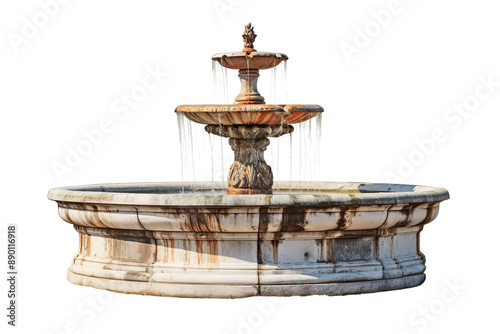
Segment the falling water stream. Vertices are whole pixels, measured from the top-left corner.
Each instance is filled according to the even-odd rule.
[[[226,182],[227,175],[234,155],[229,145],[226,138],[209,134],[204,130],[204,125],[189,121],[184,115],[178,114],[177,119],[180,145],[181,149],[181,176],[183,184],[187,184],[192,189],[195,181],[219,181]],[[288,180],[292,181],[307,180],[312,180],[319,177],[321,129],[322,118],[320,113],[313,119],[293,125],[295,130],[288,140],[284,136],[276,138],[270,138],[271,143],[265,153],[267,163],[271,166],[274,176],[274,180]],[[271,69],[270,80],[271,97],[269,103],[274,104],[286,104],[288,100],[287,83],[287,62],[283,61],[277,66]],[[222,100],[224,104],[229,104],[227,69],[221,66],[217,61],[212,61],[213,84],[212,97],[214,103]],[[221,119],[218,124],[222,127]],[[186,191],[183,186],[182,192]]]
[[[178,131],[180,147],[181,159],[181,174],[182,188],[182,192],[184,192],[184,180],[186,179],[187,161],[186,157],[188,153],[187,150],[187,146],[186,144],[187,138],[184,124],[185,120],[185,116],[182,114],[178,113],[177,116]]]

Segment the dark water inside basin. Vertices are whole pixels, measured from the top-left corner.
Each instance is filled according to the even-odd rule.
[[[273,189],[273,195],[311,195],[336,194],[382,193],[409,192],[414,192],[415,185],[385,184],[380,183],[376,184],[356,184],[355,188],[351,185],[347,186],[328,186],[330,183],[313,182],[311,183],[305,183],[301,185],[291,185],[290,187],[282,186]],[[173,184],[165,185],[157,184],[151,185],[139,184],[130,186],[118,185],[103,185],[93,188],[86,188],[85,191],[115,193],[150,194],[177,194],[188,195],[211,196],[217,196],[226,195],[226,187],[221,187],[191,186],[183,184]],[[255,196],[253,195],[230,195],[233,196]],[[73,189],[76,190],[84,190],[82,189]]]

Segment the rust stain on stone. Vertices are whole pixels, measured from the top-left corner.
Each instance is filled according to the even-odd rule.
[[[170,261],[174,262],[174,259],[172,255],[172,250],[169,244],[171,240],[162,236],[162,238],[157,240],[157,247],[161,247],[162,251],[161,261],[167,263],[171,262]]]
[[[77,258],[80,257],[82,257],[84,255],[83,252],[83,244],[84,240],[83,238],[83,234],[79,232],[79,251],[77,255],[73,257],[73,263],[75,263]]]
[[[93,211],[92,212],[91,218],[88,222],[92,222],[94,226],[105,227],[107,227],[101,220],[99,216],[99,209],[96,207],[98,206],[92,206]]]
[[[190,251],[190,243],[187,239],[183,239],[182,241],[183,245],[184,255],[184,264],[187,265],[190,263],[190,260],[188,255]]]
[[[222,231],[218,217],[218,213],[201,213],[196,209],[191,209],[187,214],[187,218],[190,230],[197,232],[222,232]]]
[[[408,204],[403,206],[401,210],[399,210],[404,217],[402,221],[397,222],[394,226],[391,227],[395,228],[404,227],[410,224],[414,209],[421,204]]]
[[[171,239],[167,239],[167,244],[170,244],[167,247],[167,253],[170,253],[170,258],[173,263],[175,260],[175,241],[172,237]]]
[[[340,206],[339,209],[339,218],[337,221],[337,230],[342,230],[346,229],[351,225],[352,221],[352,217],[354,217],[357,213],[358,208],[359,210],[359,206],[349,205],[351,206]]]
[[[68,222],[74,224],[76,223],[72,221],[69,214],[69,210],[68,208],[64,208],[63,211],[63,215],[64,215],[63,219]]]
[[[198,240],[195,240],[195,244],[197,255],[197,263],[199,264],[203,263],[203,242],[204,241],[196,239]]]
[[[281,224],[280,223],[279,232],[300,232],[306,230],[303,228],[309,224],[306,220],[306,210],[303,208],[291,207],[287,207],[283,209]]]
[[[273,253],[273,261],[274,263],[278,263],[279,257],[279,244],[283,242],[280,240],[276,240],[276,239],[271,241],[272,245]]]
[[[345,229],[346,227],[347,220],[346,219],[346,214],[347,208],[343,207],[341,207],[339,214],[340,217],[339,218],[337,222],[337,228],[340,229]]]
[[[263,232],[261,233],[267,232],[269,223],[269,211],[268,207],[261,207],[259,210],[259,232]]]
[[[213,264],[215,264],[219,262],[218,259],[218,241],[216,240],[207,240],[208,256],[208,263]]]
[[[325,262],[325,252],[324,254],[325,248],[324,250],[325,244],[325,239],[316,239],[315,241],[316,245],[320,248],[319,253],[319,262]]]
[[[91,236],[87,235],[84,237],[85,241],[85,254],[86,256],[90,256],[91,242],[90,237]]]
[[[332,239],[326,239],[326,252],[327,250],[326,258],[327,262],[329,262],[333,263],[333,250]]]
[[[196,238],[195,243],[196,250],[197,254],[197,260],[198,264],[218,264],[218,241],[215,236],[210,233],[206,233],[194,237]]]

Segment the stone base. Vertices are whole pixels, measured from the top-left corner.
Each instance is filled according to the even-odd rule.
[[[196,298],[237,298],[255,296],[338,295],[367,293],[407,288],[421,285],[425,279],[425,259],[419,248],[419,236],[422,226],[369,230],[314,232],[257,233],[171,232],[128,230],[75,226],[80,235],[80,247],[68,272],[68,280],[75,284],[125,293]]]
[[[73,273],[69,269],[67,278],[73,284],[124,293],[129,293],[146,295],[165,296],[187,298],[240,298],[256,296],[297,296],[320,295],[338,296],[342,295],[357,294],[380,292],[415,287],[421,285],[425,280],[425,274],[416,275],[394,279],[385,279],[373,281],[320,284],[282,285],[244,286],[230,285],[232,286],[216,285],[180,284],[169,284],[142,282],[133,282],[115,279],[96,278]]]

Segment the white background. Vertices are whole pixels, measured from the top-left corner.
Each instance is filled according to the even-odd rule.
[[[389,1],[253,1],[249,0],[193,1],[72,1],[59,5],[45,23],[40,1],[2,1],[0,8],[0,41],[1,179],[1,262],[1,332],[38,333],[95,333],[122,332],[192,333],[276,333],[280,332],[379,333],[492,333],[498,331],[498,226],[496,188],[498,184],[500,81],[499,5],[493,1],[461,1],[401,0],[395,11],[382,27],[371,14],[392,8]],[[288,103],[316,103],[324,107],[320,168],[314,180],[384,182],[397,175],[397,182],[446,187],[452,199],[442,203],[439,217],[422,231],[421,247],[427,258],[427,280],[421,287],[399,291],[343,297],[312,296],[307,298],[220,300],[197,300],[105,293],[71,284],[64,279],[78,242],[77,233],[58,217],[56,205],[45,197],[51,187],[92,183],[181,180],[176,105],[212,103],[211,54],[242,49],[241,33],[246,22],[253,22],[258,37],[255,46],[257,50],[282,52],[288,54]],[[19,267],[18,328],[6,325],[6,232],[8,223],[18,225]],[[74,149],[85,138],[83,131],[93,130],[108,117],[114,127],[75,167],[58,177],[53,168],[54,163],[65,163],[69,147]],[[168,73],[161,84],[123,118],[113,111],[112,104],[143,82],[148,66]],[[427,154],[421,153],[415,141],[426,141],[438,127],[446,139],[428,146]],[[461,116],[447,109],[466,103],[471,111]],[[267,312],[258,311],[264,300],[280,303]],[[235,71],[229,71],[230,86],[236,96],[238,90]],[[481,77],[497,83],[490,92],[481,84]],[[341,49],[349,44],[358,52],[347,58]],[[27,35],[26,22],[37,23],[36,30]],[[364,42],[358,31],[367,29],[371,35]],[[402,159],[415,162],[401,172]],[[481,100],[474,97],[477,91],[483,94]],[[260,93],[268,96],[264,83]]]

